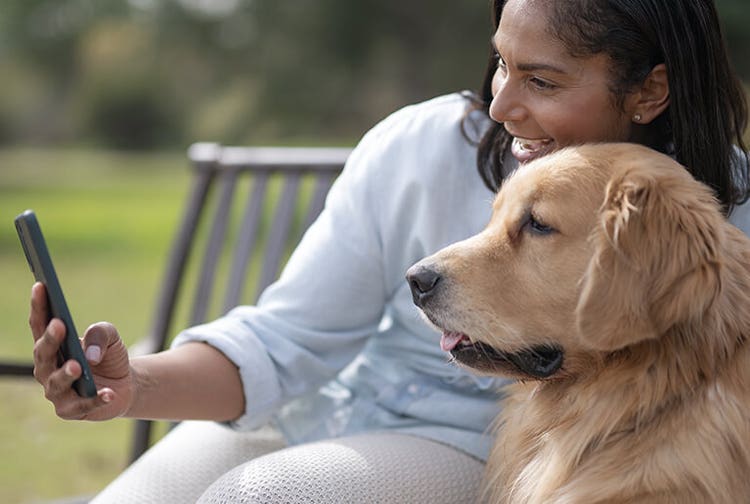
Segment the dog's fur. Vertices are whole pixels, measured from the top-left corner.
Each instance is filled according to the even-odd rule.
[[[499,434],[487,464],[486,497],[493,503],[750,503],[750,306],[750,240],[723,217],[712,193],[669,157],[632,144],[598,144],[565,149],[525,165],[507,180],[495,201],[492,219],[484,231],[417,263],[407,274],[414,290],[415,275],[426,271],[435,274],[427,296],[417,302],[431,322],[447,333],[469,336],[452,351],[458,362],[484,373],[519,378],[508,390],[499,422]],[[513,356],[534,354],[541,349],[553,349],[559,353],[541,359],[545,365],[557,355],[563,364],[532,373]]]

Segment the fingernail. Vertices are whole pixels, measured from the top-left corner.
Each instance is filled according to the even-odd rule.
[[[108,403],[111,402],[112,398],[111,394],[106,393],[102,395],[102,400],[104,403]]]
[[[73,377],[74,375],[71,369],[71,367],[70,365],[66,365],[65,367],[64,365],[64,373],[69,377]]]
[[[86,358],[90,361],[94,363],[99,363],[101,356],[101,348],[97,345],[92,345],[87,348],[85,352]]]

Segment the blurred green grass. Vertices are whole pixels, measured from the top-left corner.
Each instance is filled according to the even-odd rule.
[[[29,293],[33,280],[14,231],[13,218],[28,207],[36,210],[79,333],[92,323],[103,319],[115,323],[128,345],[142,337],[150,323],[154,301],[170,243],[188,190],[189,174],[184,153],[128,154],[88,150],[34,149],[0,150],[0,341],[0,358],[30,360],[32,343],[27,324]],[[100,423],[62,421],[56,417],[51,404],[44,399],[41,387],[32,380],[3,377],[0,381],[0,491],[3,503],[28,503],[74,495],[93,494],[122,470],[126,461],[131,421],[123,420]]]

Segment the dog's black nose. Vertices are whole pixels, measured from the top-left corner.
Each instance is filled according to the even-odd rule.
[[[434,269],[424,265],[416,264],[407,271],[406,276],[408,282],[412,293],[413,301],[416,305],[422,308],[427,300],[434,295],[437,286],[441,277]]]

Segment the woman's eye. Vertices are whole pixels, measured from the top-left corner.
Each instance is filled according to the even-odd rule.
[[[495,52],[494,54],[494,58],[496,61],[497,67],[500,68],[504,69],[506,68],[506,64],[502,57],[498,54],[500,53]]]
[[[553,84],[544,80],[534,77],[533,77],[528,80],[532,86],[538,90],[543,91],[548,91],[556,88],[557,87]]]
[[[543,223],[536,218],[532,215],[530,215],[527,225],[530,231],[535,234],[542,235],[548,235],[556,231],[555,229]]]

